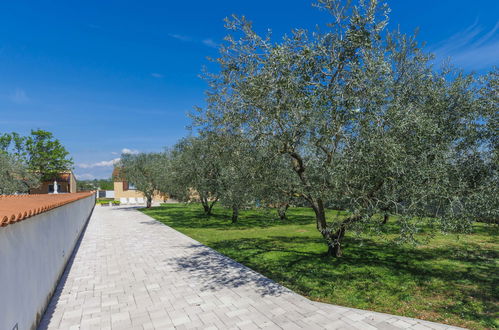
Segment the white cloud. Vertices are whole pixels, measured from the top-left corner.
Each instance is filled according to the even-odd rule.
[[[218,48],[219,46],[213,39],[209,38],[208,38],[201,40],[184,35],[177,34],[173,34],[169,33],[168,36],[175,39],[185,42],[189,42],[200,43],[206,46],[214,48]]]
[[[173,34],[169,33],[171,34],[167,34],[171,37],[178,40],[185,41],[192,41],[192,38],[188,36],[176,34]]]
[[[104,167],[108,167],[115,166],[113,165],[120,161],[120,158],[116,158],[108,161],[102,161],[94,163],[89,164],[85,163],[77,164],[77,167],[84,168]]]
[[[218,44],[213,41],[212,39],[208,38],[209,39],[205,39],[201,42],[205,45],[209,47],[216,48],[218,48]]]
[[[123,148],[121,152],[123,154],[137,154],[140,152],[137,150],[133,149]]]
[[[164,76],[163,74],[157,73],[151,73],[151,76],[155,78],[163,78]]]
[[[9,97],[12,102],[18,104],[24,104],[29,103],[30,100],[26,93],[23,89],[17,88],[14,92],[10,94],[10,97]]]
[[[93,174],[89,173],[82,173],[84,174],[79,174],[76,176],[77,180],[92,180],[96,178]]]
[[[98,168],[107,167],[111,167],[113,166],[120,161],[121,158],[118,157],[107,161],[106,160],[93,163],[82,163],[76,164],[77,167],[85,169]],[[121,151],[122,154],[138,154],[139,152],[138,150],[126,148],[123,148]],[[115,152],[112,152],[113,155],[117,155],[119,153]],[[89,173],[85,173],[87,174],[82,174],[85,175],[92,175]]]
[[[452,63],[465,68],[473,70],[479,70],[499,64],[499,35],[497,32],[499,29],[499,22],[488,32],[476,22],[464,30],[453,35],[447,39],[434,46],[431,50],[439,59],[450,58]]]

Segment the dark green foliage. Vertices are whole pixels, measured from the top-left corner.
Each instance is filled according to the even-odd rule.
[[[16,133],[4,134],[0,136],[0,152],[9,153],[24,164],[25,164],[30,171],[40,174],[43,181],[55,179],[59,173],[67,171],[71,169],[74,161],[69,157],[69,153],[58,139],[54,138],[53,133],[42,130],[32,130],[30,135],[23,137]]]
[[[82,180],[78,180],[77,183],[77,187],[78,191],[82,191],[97,190],[97,189],[102,190],[114,190],[114,182],[112,178],[108,179],[104,179]]]

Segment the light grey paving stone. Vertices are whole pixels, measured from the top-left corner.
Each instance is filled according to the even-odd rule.
[[[112,324],[123,323],[131,323],[131,321],[130,316],[128,312],[118,312],[120,313],[115,313],[111,314],[111,322]]]
[[[433,327],[429,327],[421,324],[417,324],[410,327],[410,329],[419,330],[429,330],[433,329]]]
[[[378,329],[385,330],[395,330],[400,329],[400,328],[393,325],[392,324],[385,321],[381,321],[383,322],[380,322],[375,325]]]
[[[150,322],[142,324],[143,329],[146,330],[150,330],[154,329],[154,326],[152,322]]]
[[[219,328],[217,326],[213,325],[207,325],[205,328],[205,330],[218,330]]]
[[[397,320],[397,321],[390,323],[393,325],[400,328],[405,329],[410,327],[414,324],[412,324],[403,320]]]
[[[309,300],[278,284],[269,279],[130,207],[120,207],[106,208],[96,207],[76,252],[72,258],[39,325],[39,329],[141,329],[145,330],[162,329],[367,329],[458,329],[443,324],[315,302]]]

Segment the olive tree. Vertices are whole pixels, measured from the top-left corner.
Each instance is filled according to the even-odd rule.
[[[193,137],[185,138],[179,141],[170,152],[169,178],[165,184],[168,190],[180,201],[200,200],[206,215],[211,215],[213,206],[220,200],[223,205],[231,209],[233,213],[232,221],[237,222],[240,209],[253,206],[258,202],[258,204],[272,204],[278,208],[281,217],[285,219],[285,212],[289,206],[289,192],[281,180],[289,176],[281,175],[276,177],[275,168],[278,164],[283,171],[287,170],[282,163],[282,156],[279,160],[269,160],[267,155],[262,149],[252,145],[239,134],[224,135],[211,133]],[[270,168],[268,162],[272,162]]]
[[[146,207],[149,208],[151,207],[154,194],[160,192],[163,185],[162,184],[165,175],[167,175],[164,170],[165,156],[163,153],[140,153],[138,154],[122,154],[119,163],[115,165],[121,168],[120,175],[129,182],[133,184],[137,189],[143,193],[146,199]]]
[[[471,223],[466,211],[470,206],[459,193],[462,180],[460,171],[456,171],[457,157],[462,153],[476,154],[484,141],[479,132],[485,129],[494,110],[480,96],[480,82],[473,77],[452,69],[435,70],[431,64],[432,55],[424,54],[414,37],[386,30],[389,9],[375,0],[344,3],[338,0],[320,0],[317,7],[332,14],[332,22],[316,33],[298,29],[275,43],[270,35],[260,37],[245,18],[232,17],[225,25],[230,31],[216,61],[220,68],[219,72],[205,74],[210,87],[206,109],[200,109],[194,119],[201,131],[239,134],[270,152],[285,156],[296,180],[289,180],[293,185],[292,190],[305,199],[315,213],[317,228],[327,242],[329,255],[341,256],[341,246],[346,230],[360,231],[376,228],[381,224],[376,214],[397,214],[403,239],[413,240],[425,219],[445,230],[467,230]],[[349,209],[351,216],[345,219],[326,219],[326,204],[335,207],[335,203]]]
[[[237,223],[240,210],[250,207],[255,206],[255,189],[257,182],[255,171],[256,169],[255,165],[257,154],[255,147],[248,142],[243,135],[226,133],[213,136],[217,142],[213,151],[220,162],[219,183],[219,197],[222,205],[231,209],[232,213],[231,219],[233,223]]]
[[[288,161],[284,155],[276,153],[261,147],[258,147],[252,158],[252,171],[254,172],[253,193],[260,206],[270,207],[275,209],[280,220],[287,220],[287,211],[292,204],[300,201],[299,195],[294,189],[297,179],[291,169],[288,165]]]
[[[219,199],[220,183],[220,160],[215,152],[216,142],[211,136],[202,136],[198,137],[190,137],[180,140],[174,147],[170,154],[171,158],[169,172],[168,188],[177,199],[185,201],[189,201],[194,197],[199,198],[206,215],[211,215],[213,207]]]
[[[29,192],[30,189],[38,187],[40,183],[40,175],[28,170],[24,164],[13,156],[0,151],[0,195],[4,195]]]
[[[490,115],[484,117],[485,126],[481,125],[481,129],[476,131],[476,135],[480,138],[471,137],[484,143],[467,143],[468,150],[463,150],[458,154],[454,176],[460,180],[457,180],[460,196],[460,200],[468,206],[462,208],[468,212],[466,216],[477,221],[482,221],[499,223],[499,134],[499,114],[496,109],[499,109],[499,68],[495,67],[490,73],[481,78],[481,90],[480,88],[481,101],[484,102],[484,108],[490,109]]]

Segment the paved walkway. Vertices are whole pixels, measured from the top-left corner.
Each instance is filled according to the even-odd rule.
[[[265,277],[131,208],[96,207],[77,251],[70,263],[42,320],[39,329],[247,329],[416,329],[449,329],[449,326],[425,321],[313,302],[277,284]]]

